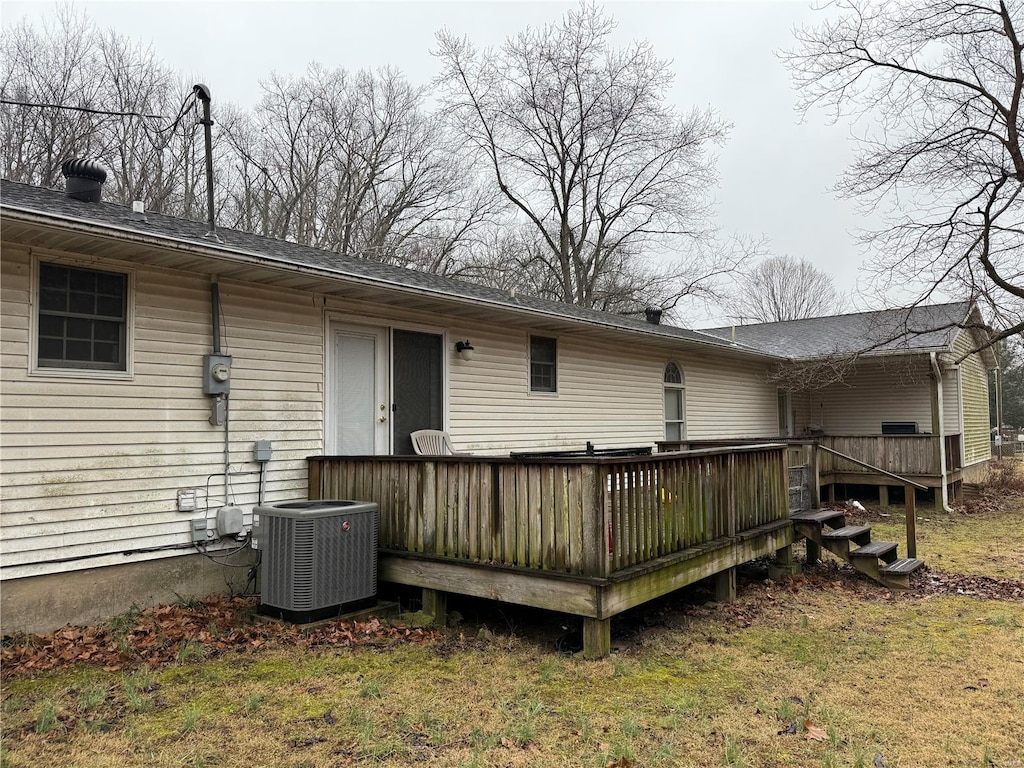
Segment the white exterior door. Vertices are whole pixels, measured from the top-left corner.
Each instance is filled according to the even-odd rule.
[[[331,325],[330,374],[328,384],[328,420],[327,453],[338,455],[377,455],[390,453],[390,408],[388,398],[388,339],[386,329]]]

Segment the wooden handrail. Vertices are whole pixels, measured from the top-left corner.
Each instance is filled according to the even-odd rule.
[[[919,484],[909,479],[883,469],[871,464],[847,455],[823,445],[818,444],[818,448],[821,450],[839,457],[850,462],[892,478],[905,485],[909,485],[921,490],[927,490],[927,486]]]
[[[921,485],[899,475],[889,472],[878,467],[819,444],[818,449],[834,455],[847,461],[897,480],[903,483],[905,491],[905,517],[907,548],[908,557],[916,559],[916,500],[914,494],[914,489],[928,490],[926,486]]]

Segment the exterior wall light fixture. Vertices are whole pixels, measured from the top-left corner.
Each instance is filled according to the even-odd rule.
[[[464,341],[457,341],[455,345],[455,351],[463,360],[468,361],[472,360],[474,358],[475,350],[469,340]]]

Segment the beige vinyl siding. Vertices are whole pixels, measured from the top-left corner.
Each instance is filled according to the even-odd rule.
[[[676,354],[634,346],[596,344],[564,336],[558,337],[558,394],[530,393],[528,378],[528,334],[511,334],[498,328],[474,329],[471,335],[477,356],[469,363],[455,358],[450,364],[450,398],[449,421],[453,442],[462,450],[494,453],[545,448],[582,448],[588,440],[600,447],[650,445],[664,438],[663,368],[672,359],[684,373],[686,392],[686,427],[688,439],[771,436],[777,434],[776,389],[763,383],[761,366],[685,353]],[[456,329],[454,338],[469,337],[465,329]]]
[[[881,434],[881,422],[906,421],[916,422],[919,432],[930,432],[932,428],[930,368],[926,356],[913,359],[897,358],[881,361],[862,361],[857,368],[843,383],[834,384],[809,394],[806,411],[801,411],[807,423],[798,426],[817,427],[832,435],[866,435]]]
[[[991,459],[988,373],[979,355],[975,353],[966,357],[960,364],[960,389],[963,406],[963,442],[965,466]],[[974,343],[969,331],[963,330],[954,341],[953,348],[954,356],[958,358],[972,349]]]
[[[686,383],[687,438],[692,439],[775,436],[777,432],[777,389],[764,381],[764,366],[751,362],[684,351],[676,353],[639,344],[603,343],[537,328],[533,334],[557,338],[557,393],[530,393],[529,388],[529,332],[493,325],[463,326],[436,315],[390,307],[384,317],[379,306],[354,300],[343,304],[327,298],[328,318],[339,323],[367,323],[446,335],[445,361],[447,382],[446,425],[457,450],[498,455],[514,451],[583,448],[588,440],[600,447],[650,446],[664,438],[664,366],[672,359],[682,368]],[[476,352],[472,361],[464,361],[453,353],[455,340],[470,339]]]
[[[529,334],[492,328],[469,333],[477,351],[474,360],[449,359],[449,424],[454,442],[465,450],[495,453],[531,449],[583,448],[588,440],[600,447],[651,445],[663,435],[663,361],[637,350],[591,343],[568,336],[557,337],[557,393],[530,393],[529,388]]]
[[[2,264],[3,294],[2,340],[3,476],[2,492],[3,562],[5,579],[127,561],[121,551],[189,545],[191,518],[206,516],[212,529],[218,508],[224,504],[224,428],[208,424],[211,398],[201,392],[202,356],[212,350],[209,279],[179,272],[82,261],[80,266],[134,272],[133,377],[129,380],[104,380],[86,373],[57,376],[28,374],[32,261],[26,248],[4,242]],[[306,496],[305,456],[322,450],[322,313],[304,296],[228,283],[220,283],[224,352],[233,355],[230,407],[230,502],[243,507],[247,525],[257,497],[259,465],[252,459],[255,439],[272,439],[274,455],[266,470],[267,500]],[[189,513],[176,511],[177,491],[183,487],[197,490],[199,510]],[[175,554],[174,549],[138,555],[140,559]],[[86,558],[63,563],[30,564],[67,558]],[[62,254],[36,254],[45,259],[71,258]]]
[[[307,484],[306,457],[323,451],[324,420],[325,320],[438,333],[445,337],[446,422],[457,448],[485,453],[548,448],[582,448],[588,440],[601,447],[652,445],[664,437],[663,373],[668,360],[677,362],[685,376],[688,438],[772,437],[777,433],[776,388],[765,383],[763,366],[737,359],[637,343],[607,342],[535,329],[558,340],[558,393],[528,392],[528,329],[453,324],[444,316],[367,302],[327,300],[323,297],[225,280],[220,283],[223,352],[232,356],[229,435],[230,496],[224,497],[224,428],[209,425],[211,398],[202,393],[202,356],[212,351],[210,279],[197,274],[94,259],[75,261],[72,255],[36,253],[42,257],[133,274],[132,377],[113,380],[78,372],[68,376],[30,374],[31,257],[25,247],[4,242],[2,256],[2,480],[3,577],[13,578],[130,562],[122,553],[133,552],[132,559],[149,559],[191,552],[191,518],[205,517],[212,530],[218,508],[227,501],[242,507],[248,526],[260,483],[253,450],[255,439],[272,440],[274,456],[267,468],[266,501],[304,498]],[[176,509],[178,489],[195,489],[199,509],[184,514]],[[476,359],[465,362],[453,354],[454,341],[467,337],[476,347]]]
[[[688,438],[696,440],[775,437],[779,435],[778,414],[778,388],[766,381],[766,371],[763,366],[746,361],[716,356],[699,355],[681,360],[687,380],[687,398]]]

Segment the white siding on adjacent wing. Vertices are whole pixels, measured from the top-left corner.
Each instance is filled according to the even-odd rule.
[[[965,466],[991,459],[988,373],[979,354],[971,353],[960,364],[960,389],[963,406],[963,443]],[[953,349],[954,356],[958,358],[973,349],[974,342],[969,331],[963,329],[954,340]]]
[[[879,361],[861,361],[844,382],[809,393],[806,402],[806,409],[801,409],[801,417],[807,421],[799,427],[815,425],[832,435],[880,435],[882,422],[915,422],[920,432],[930,432],[932,427],[929,365],[925,357],[913,360],[901,358]]]
[[[102,380],[83,372],[70,377],[28,374],[32,259],[27,249],[13,243],[3,243],[2,366],[3,449],[2,524],[4,578],[89,567],[111,561],[97,556],[146,549],[141,558],[171,554],[191,541],[189,518],[206,516],[212,529],[218,508],[224,504],[225,428],[209,425],[211,398],[201,392],[202,356],[212,351],[209,279],[184,273],[133,266],[134,374],[131,380]],[[259,465],[252,459],[255,439],[272,439],[274,455],[266,470],[267,499],[300,498],[306,494],[305,457],[322,449],[322,313],[307,296],[221,282],[223,352],[233,355],[229,419],[230,502],[249,512],[257,500]],[[196,489],[200,508],[192,514],[176,511],[177,491],[184,488]],[[125,266],[90,260],[81,266],[116,270]],[[37,253],[41,258],[72,259],[68,254]]]
[[[959,369],[943,370],[942,379],[943,403],[943,417],[944,435],[958,434],[962,431],[961,416],[961,390],[959,381],[960,375]]]

